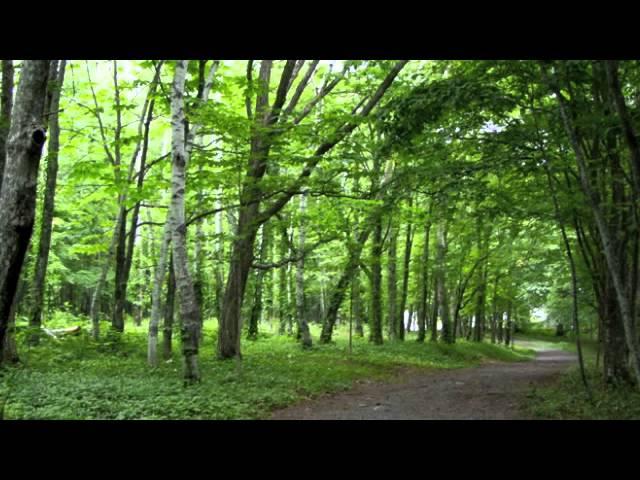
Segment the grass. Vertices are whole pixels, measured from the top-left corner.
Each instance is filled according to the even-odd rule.
[[[370,344],[366,339],[354,338],[352,355],[347,352],[347,332],[338,328],[332,345],[315,345],[310,351],[303,351],[292,337],[278,335],[268,330],[256,341],[243,341],[243,359],[240,365],[233,361],[220,362],[214,358],[215,330],[206,325],[200,356],[202,379],[200,384],[186,388],[181,384],[182,360],[177,341],[173,359],[154,369],[146,365],[146,325],[139,327],[127,324],[127,331],[117,344],[95,343],[85,335],[60,340],[44,339],[40,346],[29,349],[18,337],[22,364],[0,372],[0,410],[5,399],[4,419],[256,419],[268,417],[272,410],[323,393],[349,389],[355,381],[364,379],[389,380],[401,369],[458,368],[477,365],[485,361],[524,361],[531,357],[532,352],[525,349],[511,350],[491,344],[475,344],[463,341],[454,345],[418,344],[412,336],[406,342],[387,342],[381,347]],[[313,325],[314,340],[318,338],[319,330]],[[49,327],[61,326],[70,321],[61,321]]]
[[[534,417],[542,419],[565,420],[640,420],[640,391],[630,386],[608,386],[604,384],[601,371],[596,369],[594,364],[588,364],[586,371],[588,380],[593,393],[593,403],[587,398],[578,368],[573,368],[562,376],[553,384],[534,390],[529,394],[525,407]]]
[[[640,391],[628,385],[611,386],[604,383],[601,368],[596,369],[597,342],[588,338],[582,338],[586,374],[593,396],[593,401],[589,400],[584,388],[578,366],[573,367],[551,384],[532,390],[523,407],[536,418],[559,420],[621,420],[640,419]],[[530,334],[520,337],[520,342],[527,345],[535,344],[537,348],[558,348],[572,352],[576,351],[575,339],[555,336],[542,333]]]

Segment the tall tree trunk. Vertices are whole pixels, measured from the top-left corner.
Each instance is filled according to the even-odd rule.
[[[224,242],[223,219],[223,211],[216,212],[215,222],[216,244],[215,257],[216,261],[215,272],[215,294],[216,316],[219,322],[222,315],[222,301],[224,289]],[[222,204],[221,199],[218,202],[217,208],[221,208]]]
[[[378,346],[383,343],[382,328],[382,306],[381,299],[382,295],[381,286],[382,277],[381,266],[381,259],[383,246],[382,229],[382,214],[377,216],[373,229],[373,235],[371,253],[371,308],[372,310],[369,340]]]
[[[611,278],[615,289],[616,297],[620,311],[624,328],[626,344],[630,354],[635,379],[638,388],[640,388],[640,348],[629,293],[621,272],[622,261],[615,248],[615,242],[602,210],[599,196],[592,186],[588,173],[587,162],[582,148],[580,134],[571,117],[567,101],[555,82],[550,83],[558,101],[563,122],[573,148],[578,166],[580,183],[593,213]],[[545,66],[542,71],[546,75]]]
[[[429,324],[427,326],[430,330],[431,335],[429,340],[432,342],[436,342],[438,338],[438,329],[437,329],[441,303],[440,300],[440,294],[438,290],[438,280],[436,275],[434,275],[432,281],[433,300],[432,303],[432,313],[429,320]]]
[[[355,335],[361,338],[364,336],[361,291],[360,272],[358,267],[353,274],[351,285],[352,310],[352,314],[355,321]]]
[[[477,292],[475,314],[475,321],[473,331],[473,340],[476,342],[482,342],[484,335],[485,311],[487,277],[488,273],[486,260],[484,260],[480,266],[480,270],[478,278]],[[481,254],[486,259],[488,248],[488,230],[485,229],[481,218],[478,218],[477,227],[478,247]]]
[[[56,76],[50,104],[49,121],[49,138],[47,160],[46,183],[42,213],[40,237],[32,290],[32,309],[29,324],[34,331],[30,337],[30,343],[34,345],[38,343],[40,336],[39,334],[43,304],[45,283],[52,232],[52,224],[54,212],[55,193],[57,181],[59,145],[60,132],[58,114],[61,91],[64,81],[66,61],[61,59]]]
[[[126,298],[126,280],[125,275],[126,251],[126,221],[127,213],[124,201],[124,196],[120,196],[119,202],[120,206],[120,211],[118,215],[119,222],[116,227],[117,231],[117,237],[115,253],[115,276],[114,281],[115,285],[114,298],[114,306],[112,320],[112,330],[121,334],[124,330],[124,310]]]
[[[499,277],[499,273],[498,275],[497,271],[494,277],[494,281],[492,299],[491,325],[491,343],[494,344],[496,343],[497,335],[497,296]]]
[[[168,360],[172,358],[172,340],[175,306],[175,298],[176,286],[175,271],[173,265],[173,253],[171,253],[168,267],[169,273],[167,280],[167,292],[164,310],[163,331],[163,359]]]
[[[372,229],[367,224],[357,235],[354,245],[350,248],[348,261],[332,293],[326,313],[324,317],[321,335],[319,342],[325,344],[331,342],[333,329],[335,325],[340,307],[343,301],[346,289],[351,279],[358,269],[360,262],[360,257],[365,244]]]
[[[510,300],[507,307],[507,313],[505,330],[504,341],[507,348],[511,343],[511,338],[513,329],[512,326],[512,303]]]
[[[278,270],[278,308],[279,330],[279,335],[284,335],[286,332],[288,316],[289,306],[288,298],[287,273],[288,264],[283,264]],[[282,228],[281,239],[279,243],[279,253],[281,261],[289,257],[288,237],[288,231],[286,226]]]
[[[451,331],[450,320],[449,298],[446,287],[446,266],[447,236],[446,223],[442,221],[438,224],[437,235],[437,248],[436,257],[437,273],[437,294],[439,301],[441,324],[442,322],[442,340],[446,343],[453,343],[453,336]],[[437,322],[434,317],[434,324]]]
[[[298,251],[300,256],[296,265],[296,307],[298,324],[303,348],[309,348],[313,345],[307,319],[307,312],[305,306],[305,297],[304,268],[305,258],[304,254],[305,248],[305,224],[306,204],[307,200],[305,191],[300,197],[300,202],[299,209],[301,218],[298,233]]]
[[[399,233],[399,229],[396,225],[391,225],[389,235],[388,266],[388,274],[387,278],[388,282],[387,286],[388,296],[388,334],[390,339],[394,339],[397,338],[398,330],[397,319],[397,279],[396,275],[397,253],[397,238]]]
[[[592,397],[585,373],[580,334],[578,311],[578,292],[576,268],[570,243],[566,233],[565,226],[560,213],[560,208],[549,167],[545,164],[545,172],[547,176],[549,188],[551,193],[558,225],[560,229],[567,258],[570,267],[572,291],[572,317],[576,339],[576,344],[582,381],[585,389],[590,399]],[[494,291],[494,299],[497,286],[497,275]]]
[[[398,331],[397,335],[399,340],[404,340],[405,334],[405,310],[407,305],[408,289],[410,269],[411,251],[412,250],[413,238],[412,224],[410,220],[406,228],[405,248],[404,252],[403,273],[402,287],[400,303],[400,309],[398,313],[398,318],[397,323]],[[409,206],[411,207],[412,203],[410,198]]]
[[[11,122],[11,113],[13,101],[14,75],[13,60],[2,60],[2,89],[0,103],[0,192],[2,191],[3,175],[4,175],[6,154],[6,144]],[[17,358],[17,352],[15,346],[14,330],[15,322],[16,299],[14,296],[7,326],[7,332],[3,343],[0,343],[0,364],[5,363],[13,363]]]
[[[163,234],[158,262],[154,274],[154,280],[152,294],[151,318],[149,323],[148,344],[148,354],[147,356],[149,365],[153,367],[157,366],[158,362],[157,350],[160,319],[162,314],[162,288],[167,267],[167,259],[171,238],[171,227],[170,212],[168,212]],[[170,267],[171,271],[174,268]]]
[[[137,201],[133,208],[131,216],[129,232],[128,233],[121,231],[122,237],[122,242],[126,241],[126,249],[122,249],[124,256],[122,268],[116,268],[117,294],[114,299],[116,304],[114,314],[118,319],[117,324],[119,328],[124,328],[123,316],[123,312],[126,301],[128,283],[130,275],[133,260],[135,243],[136,239],[141,201]],[[148,149],[150,125],[153,117],[154,104],[154,100],[150,100],[144,127],[142,150],[140,157],[140,165],[138,170],[136,190],[140,195],[143,186],[146,168],[146,161]],[[116,260],[120,266],[121,259],[117,254]],[[152,93],[156,88],[151,88]]]
[[[104,287],[109,269],[112,263],[117,244],[119,240],[119,228],[121,225],[121,220],[118,216],[114,229],[109,248],[100,273],[96,286],[93,291],[91,300],[90,315],[92,323],[92,336],[94,340],[98,340],[100,335],[100,321],[99,314],[102,291]],[[123,212],[120,208],[118,215],[119,215]]]
[[[417,342],[424,342],[426,334],[426,327],[428,312],[428,298],[429,290],[428,286],[429,278],[428,272],[429,256],[429,247],[431,224],[430,218],[425,225],[425,235],[421,267],[421,271],[419,279],[420,303],[418,310],[418,331]],[[431,214],[432,208],[430,205],[429,214]]]
[[[189,61],[183,60],[177,60],[171,99],[172,149],[173,162],[172,175],[171,217],[172,229],[173,259],[176,281],[176,289],[179,293],[179,303],[181,318],[181,327],[182,347],[185,364],[184,380],[186,384],[200,382],[200,374],[198,366],[198,354],[201,322],[199,306],[197,302],[194,286],[189,272],[186,242],[185,198],[185,174],[188,157],[186,149],[184,99],[186,72]]]
[[[265,269],[258,269],[255,278],[255,284],[254,297],[249,320],[248,331],[248,339],[257,339],[258,333],[258,324],[262,316],[263,308],[263,282],[265,274]],[[260,250],[259,259],[260,263],[265,263],[269,246],[270,234],[270,223],[265,223],[262,228],[262,236],[260,244]]]
[[[260,200],[262,195],[259,182],[266,173],[270,144],[265,131],[269,124],[269,84],[271,76],[272,60],[262,60],[260,67],[259,82],[249,158],[249,168],[241,188],[238,221],[231,249],[230,267],[223,299],[223,310],[219,324],[217,354],[219,359],[241,358],[240,344],[242,321],[242,307],[246,286],[254,255],[254,243],[260,226],[259,217]]]
[[[13,302],[33,228],[35,214],[36,192],[39,165],[42,151],[46,136],[43,120],[49,66],[49,62],[44,60],[25,60],[22,65],[21,76],[17,91],[6,148],[6,162],[0,198],[0,282],[0,345],[4,342],[11,306]]]
[[[118,200],[121,211],[117,228],[118,238],[116,242],[115,261],[115,274],[114,305],[112,324],[113,329],[118,332],[124,332],[124,312],[126,303],[128,282],[132,265],[141,201],[136,202],[131,213],[130,228],[127,235],[126,225],[128,212],[126,206],[127,194],[120,194]],[[139,195],[142,191],[146,170],[146,161],[148,149],[150,125],[153,117],[154,102],[153,96],[159,82],[162,62],[156,68],[156,72],[147,93],[138,125],[138,133],[139,139],[130,161],[128,170],[127,183],[132,183],[139,152],[140,154],[140,164],[137,175],[136,188]],[[118,139],[122,130],[120,117],[118,115],[116,133],[116,157],[117,162],[116,179],[121,178],[120,169],[121,156]],[[115,95],[116,106],[120,101],[120,95],[117,80],[117,68],[114,64],[114,81],[116,96]]]

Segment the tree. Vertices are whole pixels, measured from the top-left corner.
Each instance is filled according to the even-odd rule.
[[[200,374],[198,364],[198,356],[201,319],[195,291],[189,271],[186,244],[186,228],[184,199],[186,182],[185,177],[185,170],[188,160],[186,145],[184,102],[185,81],[188,61],[179,59],[176,64],[172,93],[171,109],[172,113],[172,169],[171,226],[171,237],[173,248],[173,267],[175,272],[176,288],[179,293],[179,305],[182,322],[181,333],[185,366],[184,378],[186,383],[200,382]]]
[[[253,260],[253,247],[259,226],[280,211],[311,174],[324,155],[350,134],[358,126],[355,120],[343,122],[314,152],[307,160],[297,179],[282,193],[261,210],[262,196],[260,185],[267,169],[270,150],[278,135],[287,129],[275,129],[280,119],[284,119],[294,110],[306,85],[304,78],[285,107],[287,94],[293,82],[296,69],[296,60],[287,61],[282,72],[273,104],[269,105],[269,86],[273,61],[266,60],[261,62],[254,115],[248,115],[253,121],[250,151],[246,173],[242,186],[237,232],[232,243],[231,262],[223,302],[224,307],[218,335],[218,357],[222,359],[240,357],[241,310],[247,279]],[[361,108],[356,108],[353,113],[360,119],[367,117],[383,96],[407,61],[400,61],[393,66],[378,88],[364,103]],[[294,125],[298,125],[317,103],[334,88],[337,81],[326,83],[315,98],[311,100],[294,121]],[[247,101],[247,111],[251,114],[250,101]],[[248,69],[248,79],[251,84],[251,69]]]
[[[45,283],[51,239],[57,180],[60,130],[58,117],[59,113],[61,92],[64,80],[66,61],[62,59],[58,66],[56,61],[51,62],[52,66],[50,74],[54,74],[49,83],[51,92],[51,99],[48,106],[49,138],[47,157],[46,184],[42,213],[37,261],[32,290],[32,310],[29,322],[30,327],[40,330]],[[31,338],[32,343],[38,344],[39,332],[35,333]]]
[[[21,74],[14,105],[6,148],[6,164],[0,196],[0,204],[4,205],[0,213],[0,345],[3,344],[11,307],[22,269],[27,248],[32,234],[35,212],[37,176],[43,146],[46,138],[43,115],[44,111],[49,67],[49,62],[44,60],[29,60],[23,62]]]

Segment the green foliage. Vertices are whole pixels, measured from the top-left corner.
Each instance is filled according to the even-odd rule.
[[[593,392],[593,404],[589,401],[584,389],[578,368],[574,368],[551,385],[538,388],[530,393],[525,404],[526,409],[536,418],[563,420],[640,420],[640,394],[635,387],[627,386],[608,386],[603,383],[601,372],[592,365],[587,370],[587,377]]]
[[[303,351],[293,338],[264,333],[254,342],[246,342],[241,368],[233,362],[221,362],[215,359],[213,349],[216,331],[206,328],[200,358],[203,375],[202,383],[185,389],[180,379],[181,361],[178,353],[155,369],[146,366],[146,337],[142,327],[123,335],[120,341],[109,349],[104,349],[105,343],[95,344],[88,336],[64,337],[59,341],[47,341],[38,348],[21,349],[24,365],[5,370],[4,375],[18,375],[19,381],[8,382],[4,376],[0,399],[10,393],[5,409],[6,419],[246,419],[267,417],[272,410],[321,393],[349,389],[359,378],[388,379],[401,368],[459,368],[477,364],[485,360],[522,361],[528,358],[527,352],[516,352],[494,345],[462,342],[456,345],[418,344],[411,338],[405,343],[390,343],[381,348],[370,344],[364,339],[354,339],[353,353],[349,355],[346,348],[346,331],[337,331],[335,343]],[[74,325],[78,319],[67,318]]]

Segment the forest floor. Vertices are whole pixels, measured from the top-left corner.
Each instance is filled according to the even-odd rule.
[[[519,346],[536,350],[536,357],[532,361],[512,363],[491,361],[476,367],[426,372],[406,371],[392,383],[378,382],[364,382],[352,390],[303,402],[275,412],[271,418],[278,420],[300,419],[305,420],[353,420],[470,419],[514,420],[534,418],[522,408],[526,398],[534,394],[536,387],[549,385],[571,366],[576,364],[576,354],[556,349],[547,342],[528,340],[518,342]]]
[[[222,362],[216,359],[215,348],[217,333],[213,322],[206,322],[200,356],[202,383],[183,388],[180,342],[176,339],[172,358],[153,368],[146,365],[147,325],[127,324],[127,332],[117,339],[105,334],[97,343],[88,334],[91,325],[88,319],[62,314],[47,323],[52,328],[82,325],[82,334],[57,341],[45,336],[38,347],[29,347],[25,342],[25,330],[19,330],[18,341],[21,362],[17,366],[0,369],[0,418],[11,420],[26,419],[267,419],[276,410],[334,392],[351,390],[371,382],[392,381],[411,372],[451,371],[492,362],[528,363],[535,352],[519,344],[513,349],[485,342],[479,343],[462,340],[453,345],[431,342],[417,343],[414,332],[409,333],[405,342],[386,342],[381,346],[371,344],[366,337],[353,339],[353,349],[348,349],[348,330],[343,325],[335,330],[333,343],[326,345],[315,344],[311,350],[303,350],[293,336],[277,334],[277,325],[263,324],[258,341],[243,340],[243,360]],[[320,325],[313,324],[311,329],[314,340],[320,335]],[[105,321],[103,331],[109,331]]]

